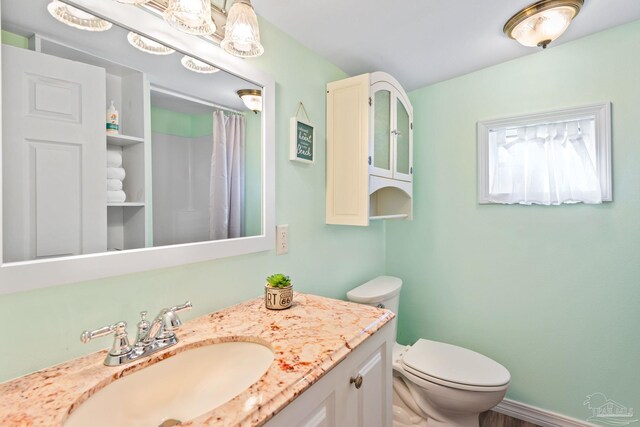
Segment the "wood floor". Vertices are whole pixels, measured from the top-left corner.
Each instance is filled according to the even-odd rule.
[[[480,427],[541,427],[537,425],[529,422],[516,419],[497,412],[492,411],[488,411],[480,414]]]

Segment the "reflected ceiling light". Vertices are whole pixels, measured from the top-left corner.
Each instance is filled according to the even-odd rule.
[[[181,59],[182,65],[186,68],[190,70],[198,73],[209,74],[214,73],[220,71],[219,69],[209,64],[186,55]]]
[[[215,32],[216,28],[211,16],[211,4],[210,0],[169,0],[167,8],[163,13],[164,20],[173,27],[188,34],[204,36],[209,35]]]
[[[238,96],[241,98],[246,107],[252,111],[257,114],[258,111],[262,111],[262,103],[261,90],[253,89],[242,89],[237,91]]]
[[[525,46],[533,47],[538,46],[543,48],[563,34],[582,7],[584,0],[541,0],[521,10],[508,20],[503,29],[505,34]]]
[[[111,23],[86,12],[57,0],[54,0],[46,6],[50,14],[59,21],[74,28],[89,31],[106,31],[112,27]]]
[[[132,46],[144,52],[156,55],[166,55],[171,54],[176,51],[160,43],[154,41],[148,38],[133,32],[128,32],[127,39]]]
[[[220,45],[225,51],[233,55],[244,58],[251,57],[256,57],[263,54],[264,49],[260,42],[260,38],[257,17],[253,8],[250,0],[236,0],[230,10],[227,19],[225,27],[225,35]]]

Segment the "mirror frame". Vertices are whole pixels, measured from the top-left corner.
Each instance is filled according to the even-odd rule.
[[[20,292],[53,286],[199,262],[270,250],[275,247],[275,81],[272,76],[254,68],[249,61],[231,56],[208,40],[179,32],[165,23],[161,17],[143,9],[114,1],[94,0],[63,0],[67,3],[110,21],[115,24],[161,42],[177,50],[210,63],[223,70],[262,87],[263,100],[262,123],[262,235],[232,239],[136,249],[119,252],[108,252],[2,264],[2,245],[0,245],[0,294]],[[0,242],[2,242],[2,152],[0,149]],[[2,125],[0,104],[0,130]],[[2,143],[0,132],[0,148]]]

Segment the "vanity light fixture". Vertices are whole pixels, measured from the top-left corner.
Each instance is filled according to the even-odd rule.
[[[225,35],[220,45],[225,51],[235,56],[244,58],[255,57],[263,55],[264,49],[260,42],[260,38],[257,17],[253,8],[250,0],[236,0],[230,10],[227,19],[225,29]]]
[[[238,96],[241,98],[246,107],[255,113],[262,111],[262,103],[261,90],[255,89],[242,89],[237,91]]]
[[[54,0],[48,4],[47,9],[52,16],[59,21],[74,28],[83,30],[96,32],[109,30],[112,26],[112,23],[99,18],[91,14],[85,12],[77,8],[57,0]]]
[[[176,51],[160,43],[154,41],[146,37],[140,35],[134,32],[128,32],[127,39],[132,46],[146,53],[157,55],[167,55],[171,54]]]
[[[221,70],[209,64],[186,55],[181,59],[182,65],[186,68],[190,70],[198,73],[207,74],[215,73]]]
[[[217,30],[211,16],[211,4],[210,0],[169,0],[167,8],[163,13],[164,20],[171,26],[179,30],[189,34],[203,36],[212,34]]]
[[[555,40],[565,32],[572,20],[579,12],[584,3],[584,0],[541,0],[523,9],[517,13],[507,21],[503,29],[505,34],[525,46],[532,47],[536,46],[546,48],[548,44]]]
[[[151,0],[117,0],[118,2],[128,4],[144,4],[150,1]]]

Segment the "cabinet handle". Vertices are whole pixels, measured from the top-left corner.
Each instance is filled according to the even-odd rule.
[[[370,155],[368,158],[368,164],[371,165],[372,163],[372,159]]]
[[[353,377],[350,378],[350,384],[355,384],[355,388],[358,389],[360,389],[362,385],[363,379],[361,375],[359,373],[355,378]]]

